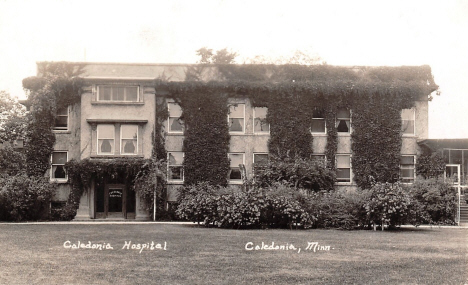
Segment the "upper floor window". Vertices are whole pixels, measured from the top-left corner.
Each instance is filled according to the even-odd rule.
[[[402,109],[401,113],[402,127],[402,131],[403,135],[414,135],[415,133],[415,113],[414,108],[410,108],[412,109]]]
[[[125,102],[139,102],[139,86],[98,86],[97,101],[102,101]]]
[[[62,181],[67,181],[67,175],[64,166],[65,164],[68,160],[68,153],[65,151],[54,151],[51,156],[51,171],[50,176],[51,180]]]
[[[324,154],[312,154],[311,157],[312,160],[315,161],[325,164],[326,164],[326,155]]]
[[[59,109],[58,108],[55,120],[55,124],[53,128],[55,130],[68,130],[69,118],[69,108],[67,107]]]
[[[321,109],[314,109],[313,111],[312,124],[311,128],[311,132],[317,134],[325,134],[326,132],[326,127],[324,111]]]
[[[138,150],[138,125],[121,125],[120,132],[121,130],[121,154],[137,154]]]
[[[97,137],[98,149],[97,153],[100,154],[107,154],[112,155],[114,154],[115,138],[115,129],[114,125],[110,124],[101,124],[97,126]]]
[[[244,165],[244,154],[242,153],[231,153],[227,155],[229,155],[230,163],[229,180],[232,181],[241,181],[242,177],[240,165]]]
[[[350,133],[351,127],[351,113],[349,109],[338,109],[336,117],[336,124],[337,132],[340,133]]]
[[[337,182],[351,182],[351,156],[349,155],[336,155],[336,172]]]
[[[184,153],[182,152],[168,152],[168,163],[167,180],[173,182],[183,182],[184,178],[183,164],[184,158]]]
[[[400,174],[401,182],[404,183],[413,183],[415,179],[415,156],[413,155],[402,155],[400,158]]]
[[[244,121],[245,123],[244,117],[245,119],[245,104],[236,104],[230,106],[228,117],[229,131],[230,132],[239,133],[243,133],[245,128]]]
[[[184,129],[183,121],[179,118],[182,116],[182,110],[180,106],[176,103],[168,103],[168,111],[169,115],[168,122],[168,127],[169,133],[183,133]]]
[[[267,124],[266,118],[268,109],[265,107],[255,107],[254,110],[254,133],[269,133],[270,129],[270,126],[268,122]]]

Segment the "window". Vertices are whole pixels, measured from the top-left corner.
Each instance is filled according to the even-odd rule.
[[[121,144],[120,142],[121,148],[121,154],[137,154],[138,149],[138,125],[121,125]]]
[[[337,182],[351,182],[351,156],[349,155],[336,155],[336,170]]]
[[[244,154],[242,153],[230,153],[229,155],[230,163],[229,180],[232,181],[240,181],[242,180],[242,176],[240,167],[241,163],[243,166],[244,162]]]
[[[245,108],[245,104],[236,104],[230,106],[228,117],[229,131],[232,132],[239,133],[243,133],[244,131],[244,122]]]
[[[69,114],[68,116],[69,110],[67,106],[66,108],[62,108],[57,110],[57,112],[55,120],[54,130],[68,130],[68,122]]]
[[[265,107],[255,107],[254,110],[254,133],[269,133],[270,129],[269,122],[268,124],[266,120],[267,110],[269,110]]]
[[[403,109],[401,112],[402,127],[402,131],[403,135],[414,135],[415,133],[415,113],[413,108],[409,109]]]
[[[126,102],[138,102],[139,98],[139,86],[98,86],[98,93],[97,100],[100,101]]]
[[[267,165],[269,160],[268,153],[254,153],[253,157],[253,161],[254,165]]]
[[[168,109],[169,115],[168,122],[169,126],[168,127],[169,133],[183,133],[184,129],[184,126],[182,120],[180,120],[182,113],[181,107],[176,103],[168,103]]]
[[[404,183],[413,183],[415,178],[415,156],[413,155],[404,155],[400,157],[400,174],[401,182]]]
[[[183,163],[184,159],[184,153],[182,152],[168,152],[168,181],[177,182],[182,182],[184,179]]]
[[[98,154],[109,154],[113,155],[114,153],[114,144],[115,130],[114,125],[108,124],[101,124],[97,126],[97,132]]]
[[[311,128],[311,132],[315,134],[325,134],[326,132],[326,127],[325,118],[323,110],[319,109],[314,109],[313,111],[312,124]]]
[[[320,162],[326,164],[326,158],[325,154],[312,154],[311,157],[312,160],[315,161]]]
[[[350,110],[346,109],[338,109],[336,119],[336,124],[337,132],[340,133],[350,133],[351,126],[350,125],[351,121],[351,117]]]
[[[52,153],[51,158],[51,165],[52,163],[50,176],[51,180],[62,181],[67,181],[67,175],[64,166],[68,159],[68,153],[65,151],[57,151]]]

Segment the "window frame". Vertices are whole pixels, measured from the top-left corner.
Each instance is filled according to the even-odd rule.
[[[412,184],[415,182],[416,176],[416,162],[417,156],[412,154],[404,154],[406,155],[401,154],[400,157],[400,180],[402,184]],[[402,164],[401,163],[401,158],[404,157],[413,157],[413,162],[412,166],[410,165],[410,167],[402,167],[410,164]],[[404,169],[408,169],[413,170],[413,176],[412,178],[408,177],[403,177],[402,174],[402,170]],[[409,179],[413,181],[410,182],[406,182],[402,181],[405,179],[405,180]]]
[[[325,165],[327,165],[327,159],[326,154],[322,153],[314,153],[310,155],[311,160],[321,162]],[[319,157],[321,158],[318,158]]]
[[[116,150],[115,146],[116,142],[115,135],[115,124],[97,124],[96,129],[96,140],[97,146],[96,150],[97,155],[116,155]],[[99,126],[105,126],[103,125],[108,125],[113,127],[113,139],[112,137],[113,142],[112,151],[109,153],[102,153],[99,147],[99,140],[102,139],[110,139],[108,138],[100,138],[99,135]]]
[[[138,155],[139,135],[139,125],[137,124],[122,124],[121,123],[119,133],[120,131],[120,155],[131,156]],[[135,151],[134,153],[124,153],[123,150],[124,147],[122,142],[124,139],[122,136],[122,132],[123,126],[136,126],[137,129],[136,130],[137,137]],[[114,134],[115,132],[115,124],[114,126]],[[129,138],[124,138],[127,139]],[[114,143],[115,145],[115,140]],[[115,134],[114,135],[115,137]],[[115,151],[114,152],[115,154]]]
[[[173,184],[182,184],[185,180],[185,171],[183,163],[184,163],[185,157],[185,152],[181,151],[168,151],[167,154],[167,182]],[[171,166],[182,167],[182,179],[170,179],[169,175],[170,171],[171,170],[169,170]],[[182,159],[183,157],[182,164],[176,164],[174,165],[170,164],[170,158],[169,158],[171,153],[182,153]]]
[[[353,180],[352,163],[352,154],[345,154],[347,153],[341,154],[341,153],[335,155],[335,160],[336,170],[341,169],[349,169],[349,181],[341,181],[337,180],[340,179],[337,177],[336,183],[339,185],[348,185],[352,184]],[[349,158],[349,168],[338,168],[338,161],[337,157],[340,156],[348,156]]]
[[[56,127],[55,125],[56,125],[54,121],[54,125],[54,126],[52,130],[55,131],[69,131],[70,117],[70,105],[63,109],[66,109],[67,115],[66,114],[67,119],[67,126],[65,128],[61,127]],[[61,117],[65,117],[65,115],[59,115],[58,112],[60,110],[57,110],[56,118],[55,121],[59,116]]]
[[[403,121],[412,121],[410,120],[403,120],[403,110],[410,110],[412,111],[412,115],[413,119],[412,118],[413,124],[413,132],[411,133],[405,133],[402,129],[402,136],[409,137],[414,137],[416,134],[416,111],[414,107],[410,108],[402,109],[400,112],[400,117],[403,127]]]
[[[185,126],[182,122],[182,130],[180,131],[175,131],[171,130],[171,118],[178,118],[180,121],[180,116],[178,117],[171,116],[170,111],[169,104],[176,105],[180,107],[178,108],[182,108],[180,106],[178,103],[174,102],[167,102],[168,112],[168,117],[167,121],[168,133],[173,134],[183,134],[185,130]],[[182,110],[181,111],[182,113]]]
[[[66,153],[66,162],[69,162],[68,151],[62,150],[55,150],[51,153],[50,160],[51,165],[50,168],[50,175],[49,175],[51,183],[52,182],[63,183],[67,183],[68,181],[68,174],[64,167],[65,174],[65,178],[54,178],[53,175],[53,166],[56,165],[62,165],[64,166],[66,164],[54,164],[53,161],[53,154],[56,153]]]
[[[312,135],[326,135],[327,133],[327,127],[326,120],[325,116],[321,117],[319,117],[315,118],[313,114],[313,113],[315,110],[316,109],[312,110],[312,123],[315,120],[323,120],[325,128],[324,132],[315,132],[312,130],[312,126],[310,126],[310,131]],[[324,112],[323,110],[320,111]]]
[[[96,86],[96,93],[97,91],[96,97],[96,101],[102,103],[135,103],[140,102],[140,86],[138,85],[117,85],[105,84],[101,84]],[[110,100],[101,100],[100,97],[101,94],[100,89],[102,87],[107,87],[111,88],[111,91]],[[113,94],[113,88],[124,88],[124,100],[113,100],[114,95]],[[137,90],[137,96],[136,100],[128,101],[130,100],[125,100],[127,96],[127,89],[125,88],[136,88]]]
[[[352,110],[347,108],[338,108],[335,117],[335,126],[337,134],[338,135],[345,135],[343,136],[350,135],[352,132]],[[339,120],[340,121],[342,120],[348,120],[349,122],[348,132],[342,132],[338,131]],[[339,118],[338,115],[338,111],[344,109],[349,111],[349,118]]]
[[[230,179],[232,168],[238,168],[240,172],[241,171],[239,166],[235,167],[232,167],[231,164],[231,155],[242,155],[242,159],[244,167],[245,167],[245,153],[239,152],[229,152],[228,154],[228,158],[230,163],[228,177],[228,183],[231,184],[242,184],[242,171],[241,174],[241,178],[239,179]]]
[[[245,134],[245,114],[246,104],[244,103],[234,103],[229,105],[229,110],[227,118],[229,131],[230,134]],[[238,119],[243,118],[242,131],[231,131],[230,128],[230,120],[231,118],[236,119]],[[233,107],[239,107],[241,104],[243,107],[243,117],[232,117],[230,114],[230,108]]]
[[[256,121],[257,118],[256,113],[256,109],[259,108],[265,108],[267,113],[268,113],[268,108],[266,107],[253,107],[253,133],[256,134],[270,134],[270,125],[267,121],[266,123],[268,126],[268,131],[255,131]],[[259,120],[265,120],[266,122],[266,118],[267,116],[265,114],[265,118],[261,118],[259,117],[258,116]],[[245,116],[245,108],[244,110],[244,118]]]

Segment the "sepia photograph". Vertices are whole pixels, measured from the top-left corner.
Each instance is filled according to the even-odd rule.
[[[0,284],[463,284],[468,285],[468,124],[464,123],[468,109],[468,0],[372,1],[368,0],[296,1],[197,0],[152,1],[0,0]]]

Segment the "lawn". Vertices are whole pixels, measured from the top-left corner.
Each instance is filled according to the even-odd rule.
[[[413,228],[396,231],[389,231],[289,230],[229,230],[198,227],[190,225],[140,224],[86,224],[0,224],[0,284],[7,284],[463,284],[467,282],[467,271],[468,229],[450,228]],[[65,247],[77,245],[78,241],[103,246],[109,245],[114,249],[74,249]],[[266,245],[287,245],[288,250],[255,250],[255,246],[261,247],[262,242]],[[155,249],[131,249],[132,245],[147,244],[152,242]],[[306,249],[309,242],[318,242],[316,250]],[[130,246],[123,248],[126,242],[132,241]],[[162,249],[156,249],[158,243]]]

